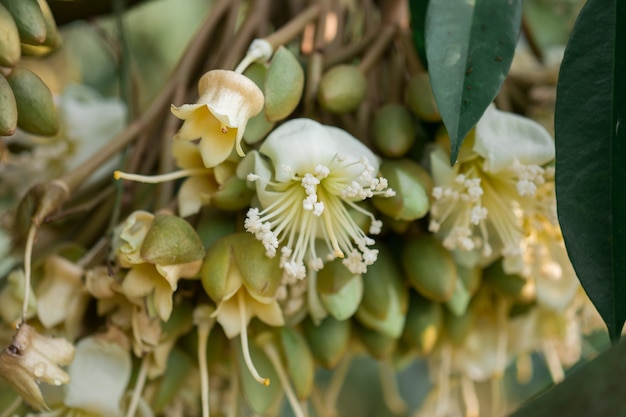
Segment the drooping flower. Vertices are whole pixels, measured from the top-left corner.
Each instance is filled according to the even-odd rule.
[[[222,70],[213,70],[204,74],[198,84],[198,88],[200,97],[195,104],[184,104],[180,107],[172,106],[172,114],[185,121],[174,139],[185,140],[193,140],[200,139],[199,144],[203,161],[206,167],[214,167],[228,158],[234,147],[240,156],[244,155],[241,145],[241,141],[248,120],[263,110],[264,100],[263,94],[253,81],[243,75],[232,71]]]
[[[258,152],[251,153],[239,166],[238,175],[256,183],[256,189],[261,208],[251,208],[248,212],[244,227],[264,244],[267,256],[274,257],[280,245],[281,265],[290,276],[301,279],[306,275],[305,262],[310,269],[318,270],[323,267],[323,262],[316,250],[315,242],[318,238],[325,243],[329,253],[328,259],[343,258],[343,264],[354,274],[364,273],[377,257],[377,250],[369,248],[374,242],[358,225],[351,211],[365,215],[370,221],[369,234],[378,234],[383,224],[371,213],[356,203],[376,195],[394,195],[393,190],[389,189],[386,178],[376,176],[379,168],[378,159],[364,144],[341,129],[323,125],[308,119],[293,119],[283,124],[268,136]]]
[[[504,256],[505,270],[511,273],[523,270],[522,243],[525,233],[523,229],[524,216],[537,210],[535,198],[538,188],[553,176],[553,169],[544,166],[554,158],[554,143],[548,132],[536,122],[513,114],[500,111],[491,105],[464,143],[459,160],[453,167],[449,166],[447,152],[437,147],[431,154],[431,168],[434,182],[430,229],[441,239],[445,247],[456,252],[458,261],[467,266],[488,263],[500,255]]]

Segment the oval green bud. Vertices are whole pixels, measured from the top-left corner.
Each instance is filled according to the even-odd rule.
[[[403,339],[407,342],[421,355],[427,355],[433,350],[443,331],[443,309],[440,303],[429,300],[412,291],[411,293],[409,307],[407,314],[405,327],[402,335]]]
[[[160,213],[155,215],[154,219],[144,239],[140,248],[140,254],[143,259],[152,264],[167,265],[173,265],[186,263],[196,261],[202,259],[205,254],[204,248],[198,235],[190,224],[183,219],[177,216],[169,214]]]
[[[335,367],[347,351],[350,339],[350,320],[341,321],[329,316],[322,321],[318,327],[307,317],[303,323],[304,334],[313,355],[313,356],[321,366],[327,369],[331,369]]]
[[[479,288],[482,280],[482,268],[476,266],[472,268],[468,268],[457,264],[457,269],[459,276],[460,280],[462,281],[465,288],[470,295],[474,295]]]
[[[389,158],[396,158],[405,155],[411,147],[415,141],[416,135],[416,130],[410,114],[406,107],[397,103],[389,103],[377,110],[373,123],[373,142],[382,155]]]
[[[379,253],[377,261],[371,265],[363,276],[363,298],[355,315],[358,321],[368,328],[374,330],[391,338],[396,338],[400,336],[405,322],[405,316],[408,306],[408,292],[404,282],[404,278],[389,250],[385,247],[378,245]]]
[[[17,26],[21,42],[28,44],[40,44],[44,42],[46,38],[46,26],[43,14],[37,0],[1,0],[5,7],[9,10],[13,17]]]
[[[7,78],[15,97],[18,113],[18,120],[17,125],[22,129],[33,134],[47,136],[55,135],[59,129],[59,120],[56,107],[54,103],[52,95],[49,89],[39,77],[29,70],[24,68],[15,68]]]
[[[363,100],[367,89],[367,82],[363,73],[356,67],[352,65],[340,65],[334,67],[325,73],[321,78],[318,92],[318,101],[322,108],[330,112],[339,114],[349,112],[355,110]]]
[[[370,355],[378,360],[382,360],[391,356],[395,350],[397,339],[374,330],[372,330],[354,321],[353,328],[355,333],[359,338],[365,348]]]
[[[236,211],[248,207],[251,200],[255,193],[254,190],[248,187],[246,181],[234,176],[227,179],[211,197],[210,204],[213,206],[223,210],[232,211]]]
[[[293,383],[296,395],[301,400],[307,399],[310,395],[314,385],[315,373],[315,364],[313,356],[304,336],[289,327],[281,327],[278,331],[280,335],[282,350],[285,360],[287,371]]]
[[[387,179],[390,187],[396,192],[395,196],[389,197],[379,196],[375,196],[372,200],[373,205],[383,213],[397,220],[412,221],[420,218],[426,215],[430,207],[429,194],[429,186],[432,180],[425,181],[424,178],[429,176],[420,165],[409,159],[401,159],[399,160],[384,160],[380,168],[381,175]]]
[[[501,259],[496,261],[483,271],[483,283],[491,288],[499,294],[505,297],[510,297],[517,301],[526,302],[534,301],[535,295],[533,281],[516,274],[508,274],[504,271]]]
[[[408,240],[404,246],[402,256],[404,269],[410,285],[416,289],[422,295],[434,301],[445,302],[451,298],[455,289],[458,274],[455,263],[450,252],[432,235],[419,235]]]
[[[448,337],[454,344],[461,345],[473,327],[475,319],[475,315],[472,309],[468,308],[462,315],[456,315],[446,310],[444,317],[445,331]]]
[[[422,120],[428,122],[441,122],[441,116],[438,110],[432,91],[428,73],[420,73],[411,79],[407,88],[405,95],[405,101],[413,113]]]
[[[447,309],[455,315],[460,316],[466,311],[469,304],[471,298],[470,294],[465,287],[462,280],[460,278],[456,280],[456,285],[452,295],[450,299],[445,302]]]
[[[0,66],[13,67],[18,63],[21,57],[21,52],[19,32],[16,24],[10,12],[0,3]]]
[[[340,259],[336,259],[326,264],[323,269],[318,272],[317,283],[317,290],[325,310],[338,320],[344,320],[350,318],[356,311],[361,301],[363,293],[363,283],[361,275],[351,273],[342,263]]]
[[[13,92],[8,82],[2,74],[0,74],[0,109],[2,109],[0,112],[0,136],[9,136],[13,134],[17,126],[18,113],[17,106]]]
[[[276,51],[272,57],[265,82],[265,115],[268,121],[275,122],[283,119],[289,116],[295,109],[298,105],[302,96],[304,84],[304,72],[300,64],[294,55],[284,46],[280,46]]]
[[[49,51],[53,51],[62,45],[62,39],[59,33],[54,17],[50,8],[46,0],[38,0],[39,6],[41,10],[46,28],[46,37],[43,45],[49,47]]]

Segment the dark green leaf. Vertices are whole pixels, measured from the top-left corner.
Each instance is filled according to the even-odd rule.
[[[515,49],[521,23],[522,5],[521,0],[430,0],[426,17],[425,33],[427,58],[429,63],[429,71],[433,93],[442,118],[451,139],[451,164],[456,161],[459,150],[464,138],[480,118],[499,90],[508,72]]]
[[[622,341],[590,362],[573,371],[562,383],[554,386],[530,402],[509,417],[538,417],[571,416],[618,417],[626,417],[626,405],[624,401],[624,395],[626,391],[623,380],[626,372],[626,341]]]
[[[622,1],[590,0],[581,11],[566,49],[559,76],[555,120],[556,142],[556,178],[558,213],[568,254],[583,286],[607,325],[612,340],[619,338],[626,316],[626,171],[624,163],[626,154],[626,26],[619,27],[616,22],[626,20],[626,4]]]

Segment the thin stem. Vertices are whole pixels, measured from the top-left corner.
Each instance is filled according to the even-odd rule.
[[[129,406],[127,410],[126,417],[134,417],[138,406],[140,398],[144,388],[147,377],[148,368],[149,360],[147,355],[142,358],[141,365],[135,386],[133,392]]]
[[[321,9],[320,4],[315,3],[296,16],[286,24],[275,32],[264,38],[268,42],[272,45],[272,49],[276,50],[279,46],[284,45],[290,41],[299,34],[300,34],[307,24],[319,16]]]
[[[406,403],[399,394],[398,390],[398,386],[395,373],[394,373],[388,360],[379,362],[379,370],[383,399],[387,407],[395,414],[405,414],[408,408]]]
[[[114,172],[114,178],[119,181],[120,179],[145,183],[155,184],[167,181],[171,181],[196,175],[208,174],[213,170],[206,168],[191,168],[172,172],[165,174],[148,176],[117,171]]]
[[[270,382],[269,378],[265,378],[260,376],[253,363],[250,356],[247,334],[246,309],[242,291],[245,291],[241,288],[237,293],[240,318],[241,331],[240,336],[242,351],[246,365],[255,380],[264,385],[269,386]]]
[[[396,32],[396,27],[391,25],[384,25],[381,31],[374,41],[374,43],[363,58],[359,65],[359,68],[365,75],[372,67],[388,49],[388,47]]]
[[[398,45],[403,51],[406,57],[406,65],[409,76],[412,77],[418,74],[426,71],[424,66],[420,59],[414,46],[412,42],[410,29],[401,29],[397,31],[396,36],[399,41]]]
[[[202,417],[209,417],[209,380],[207,360],[207,345],[209,336],[213,323],[203,322],[197,326],[198,338],[198,359],[200,372],[201,390]]]
[[[474,384],[464,373],[461,377],[461,391],[465,406],[465,417],[479,417],[479,403]]]
[[[338,415],[336,408],[338,398],[342,389],[353,358],[349,355],[345,355],[333,373],[332,377],[327,388],[324,396],[325,398],[324,402],[330,409],[330,415],[334,416]]]
[[[260,25],[260,22],[265,18],[270,6],[268,0],[259,0],[252,2],[253,6],[240,28],[236,36],[223,60],[223,68],[234,68],[236,60],[240,57],[245,54],[245,50],[248,46],[255,33]]]
[[[35,223],[31,223],[27,237],[24,256],[24,293],[21,322],[25,324],[27,316],[31,286],[31,270],[32,252],[36,235],[38,228]]]
[[[295,417],[307,417],[305,410],[301,407],[299,402],[290,383],[288,376],[285,371],[278,353],[276,349],[271,342],[264,344],[263,348],[274,368],[277,374],[284,391],[290,404]]]
[[[436,409],[436,415],[447,415],[448,404],[450,393],[450,374],[452,354],[450,346],[444,346],[441,351],[441,360],[438,378],[438,386],[439,390],[438,395]]]
[[[375,25],[372,29],[367,32],[363,37],[356,42],[352,43],[325,56],[324,63],[324,68],[326,69],[341,63],[346,62],[358,55],[373,42],[380,32],[380,25]]]

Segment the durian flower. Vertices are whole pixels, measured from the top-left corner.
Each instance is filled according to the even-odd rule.
[[[70,364],[74,358],[75,348],[71,343],[62,338],[52,338],[41,335],[32,327],[26,323],[22,323],[14,336],[12,341],[0,354],[0,375],[36,410],[46,409],[46,404],[39,386],[40,382],[57,386],[70,382],[70,376],[60,367]]]
[[[192,141],[200,138],[199,147],[205,167],[213,167],[226,160],[235,147],[240,156],[245,155],[241,147],[241,142],[248,120],[257,114],[263,109],[264,99],[262,91],[257,87],[255,83],[245,76],[232,71],[222,70],[213,70],[204,74],[199,81],[198,88],[200,97],[195,104],[185,104],[179,107],[172,106],[171,110],[173,115],[185,121],[174,139]]]
[[[380,232],[382,224],[374,215],[356,203],[376,195],[394,195],[385,178],[377,177],[379,160],[364,144],[341,129],[323,125],[308,119],[293,119],[283,124],[271,133],[257,152],[253,152],[244,159],[238,169],[238,175],[256,183],[257,196],[262,208],[251,208],[247,214],[244,228],[264,244],[267,256],[274,257],[280,245],[281,265],[289,276],[301,279],[306,276],[305,264],[314,270],[323,268],[323,261],[316,251],[315,243],[318,238],[325,243],[329,253],[328,259],[343,258],[343,264],[354,274],[361,274],[376,260],[378,251],[369,247],[375,243],[358,225],[350,210],[364,215],[370,219],[369,233],[373,235]]]
[[[554,158],[554,143],[548,132],[536,122],[520,116],[500,111],[491,105],[463,144],[458,162],[453,167],[449,167],[449,155],[439,146],[429,155],[434,183],[429,230],[435,233],[442,241],[445,247],[454,251],[457,261],[468,267],[488,264],[501,254],[504,258],[505,270],[509,273],[517,273],[523,269],[522,244],[525,234],[523,227],[524,216],[536,211],[535,197],[538,188],[553,176],[553,169],[544,167]]]

